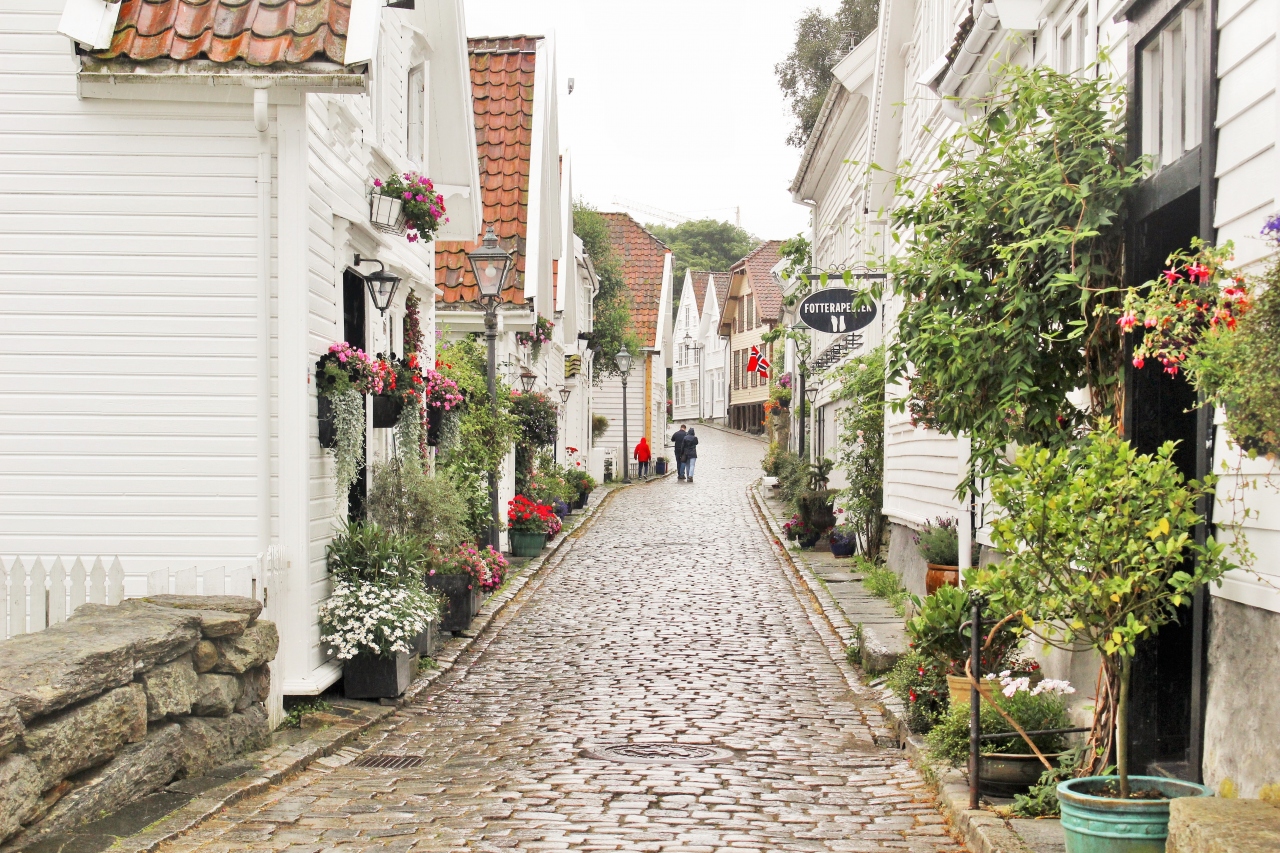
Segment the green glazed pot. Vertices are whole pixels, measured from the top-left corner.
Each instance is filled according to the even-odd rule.
[[[1212,790],[1203,785],[1164,777],[1130,776],[1130,785],[1133,790],[1156,789],[1167,798],[1159,800],[1123,799],[1091,794],[1109,783],[1115,783],[1116,777],[1094,777],[1067,780],[1058,784],[1057,792],[1061,807],[1061,822],[1065,832],[1067,853],[1165,853],[1169,819],[1169,802],[1172,798],[1213,795]]]
[[[509,534],[510,545],[512,555],[518,557],[537,557],[545,545],[547,534],[539,532],[519,531],[511,530]]]

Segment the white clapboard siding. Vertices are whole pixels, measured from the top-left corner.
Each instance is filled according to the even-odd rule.
[[[19,634],[35,632],[64,621],[85,603],[117,604],[126,598],[163,594],[206,595],[236,595],[254,598],[269,605],[269,588],[283,583],[279,550],[273,547],[246,564],[230,569],[222,566],[201,570],[194,567],[157,569],[144,573],[126,571],[119,557],[69,558],[40,556],[0,558],[0,641]]]

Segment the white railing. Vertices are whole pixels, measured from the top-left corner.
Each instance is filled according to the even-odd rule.
[[[240,595],[258,599],[270,611],[270,590],[280,588],[284,578],[278,545],[257,555],[251,564],[230,570],[223,567],[200,570],[195,567],[180,569],[158,569],[144,574],[127,572],[118,558],[68,558],[54,557],[47,562],[43,557],[0,559],[0,641],[19,634],[35,632],[64,621],[81,605],[87,603],[116,604],[125,599],[166,593],[200,595]]]

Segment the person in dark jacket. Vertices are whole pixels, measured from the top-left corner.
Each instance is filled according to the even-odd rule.
[[[678,480],[685,480],[684,444],[687,434],[686,429],[686,425],[681,424],[679,430],[672,436],[672,440],[674,447],[674,452],[677,464]]]
[[[689,428],[683,446],[684,450],[685,468],[686,478],[688,482],[692,482],[696,465],[698,439],[693,428]]]

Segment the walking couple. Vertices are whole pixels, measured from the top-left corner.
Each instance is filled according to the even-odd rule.
[[[679,429],[672,437],[677,465],[678,479],[692,482],[697,460],[697,446],[699,441],[693,428],[687,428],[685,424],[681,424]]]

